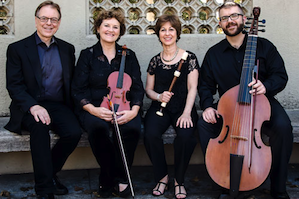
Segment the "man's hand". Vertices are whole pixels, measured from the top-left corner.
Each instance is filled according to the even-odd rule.
[[[39,105],[35,105],[33,106],[29,109],[31,114],[34,116],[36,122],[39,122],[40,121],[44,124],[49,125],[51,123],[51,119],[46,109],[43,107]]]
[[[211,124],[217,123],[216,117],[219,118],[220,118],[219,114],[217,110],[211,107],[207,108],[206,108],[202,114],[204,121],[206,121],[208,123],[213,123]]]
[[[253,81],[248,84],[248,87],[251,87],[252,85],[252,90],[249,91],[249,93],[255,95],[255,94],[259,95],[260,94],[264,94],[266,93],[266,89],[262,82],[259,79],[256,83],[256,81],[254,78]],[[255,92],[256,90],[256,94]]]

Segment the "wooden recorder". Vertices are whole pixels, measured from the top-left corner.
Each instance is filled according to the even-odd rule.
[[[174,77],[168,91],[171,92],[174,85],[177,79],[180,75],[181,72],[180,71],[184,61],[187,59],[188,55],[188,53],[186,52],[184,52],[180,61],[179,65],[177,69],[174,73]],[[160,110],[156,112],[157,115],[162,116],[163,116],[162,110],[164,109],[162,108],[165,108],[167,104],[166,102],[162,102],[161,105],[161,106]]]

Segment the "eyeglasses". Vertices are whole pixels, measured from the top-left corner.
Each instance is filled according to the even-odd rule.
[[[232,20],[236,20],[240,17],[238,16],[243,16],[243,14],[235,13],[234,13],[229,16],[224,16],[220,17],[220,21],[222,22],[226,22],[230,19],[229,18]]]
[[[47,23],[49,19],[52,24],[57,24],[59,20],[58,18],[53,18],[43,17],[45,16],[41,17],[35,16],[43,23]]]

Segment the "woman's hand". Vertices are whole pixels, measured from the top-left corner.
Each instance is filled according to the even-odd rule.
[[[111,121],[112,121],[113,117],[113,112],[110,110],[106,108],[102,107],[96,107],[94,108],[94,112],[93,116],[94,114],[95,116],[100,118],[108,122]]]
[[[83,106],[84,111],[85,110],[91,114],[108,122],[112,120],[113,118],[113,112],[110,110],[106,108],[102,107],[95,107],[95,106],[91,104],[87,104]]]
[[[117,112],[116,115],[120,117],[117,118],[117,123],[120,125],[126,124],[127,123],[132,120],[132,119],[136,117],[137,114],[134,111],[130,110],[125,110],[123,111]]]
[[[174,96],[174,93],[168,91],[164,91],[161,95],[160,93],[160,97],[159,101],[162,102],[168,103],[170,100],[173,94]]]
[[[189,114],[185,114],[183,113],[178,119],[176,125],[177,126],[179,126],[181,128],[188,128],[193,127],[193,124],[191,116]]]
[[[125,110],[118,112],[116,112],[117,117],[118,115],[117,122],[120,125],[122,125],[127,123],[136,117],[139,111],[140,107],[141,106],[134,105],[131,110]]]

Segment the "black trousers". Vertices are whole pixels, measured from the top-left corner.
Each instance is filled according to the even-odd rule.
[[[127,183],[128,181],[127,176],[122,158],[119,147],[117,138],[115,132],[110,136],[110,128],[114,128],[112,124],[92,115],[85,111],[82,111],[79,117],[83,127],[87,132],[89,141],[94,155],[99,165],[101,170],[99,178],[99,182],[100,186],[111,187],[118,183]],[[134,156],[135,151],[138,143],[139,137],[141,130],[141,118],[138,114],[134,119],[127,123],[119,126],[120,131],[129,169],[131,168],[133,162]]]
[[[177,119],[181,116],[181,112],[175,114],[171,113],[166,110],[163,110],[163,117],[157,115],[156,112],[159,108],[151,106],[147,112],[145,118],[145,128],[144,141],[147,152],[151,161],[153,165],[154,174],[154,178],[155,182],[159,182],[164,176],[168,174],[163,142],[162,135],[167,129],[171,124],[177,133],[176,137],[174,141],[174,159],[175,173],[174,175],[177,182],[181,185],[184,183],[184,176],[186,171],[192,154],[196,145],[196,139],[194,135],[195,128],[198,116],[195,107],[193,109],[191,115],[193,123],[193,127],[187,128],[181,128],[176,126]]]
[[[273,98],[269,100],[271,108],[271,112],[270,121],[263,124],[261,131],[262,133],[266,133],[269,137],[269,142],[271,147],[272,157],[272,162],[270,174],[271,186],[271,191],[278,192],[282,192],[286,191],[286,186],[288,166],[289,160],[292,152],[293,140],[293,136],[291,122],[287,114],[283,108],[278,101]],[[210,138],[216,138],[220,134],[223,122],[221,117],[216,124],[210,124],[205,122],[201,116],[198,122],[198,131],[200,139],[202,150],[205,155],[206,149]]]
[[[33,166],[35,182],[35,190],[37,194],[44,194],[53,193],[54,189],[53,176],[54,175],[61,170],[68,157],[76,147],[81,137],[82,132],[78,121],[72,110],[62,103],[56,102],[41,102],[40,105],[44,107],[49,113],[51,120],[51,125],[46,125],[35,121],[33,116],[28,112],[24,117],[22,123],[23,127],[30,132],[30,143]],[[55,134],[58,134],[60,138],[51,150],[49,130],[54,130]]]

